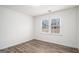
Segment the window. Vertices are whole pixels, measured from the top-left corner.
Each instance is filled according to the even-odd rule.
[[[44,32],[48,32],[49,31],[48,28],[49,30],[49,25],[48,20],[43,20],[42,23],[42,31]]]
[[[54,17],[50,20],[44,20],[43,18],[42,23],[42,32],[46,32],[53,33],[60,33],[60,18],[56,17]]]
[[[60,18],[54,18],[52,19],[51,20],[51,33],[60,33]]]

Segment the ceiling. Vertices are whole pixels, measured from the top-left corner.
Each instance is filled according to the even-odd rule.
[[[35,16],[45,14],[51,12],[57,11],[60,10],[69,8],[74,7],[76,6],[72,5],[34,5],[36,6],[32,5],[5,5],[1,6],[4,7],[17,11],[28,15]],[[49,9],[49,12],[48,11]],[[51,10],[51,11],[50,12],[50,10]]]

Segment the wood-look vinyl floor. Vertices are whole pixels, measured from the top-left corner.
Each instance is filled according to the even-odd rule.
[[[5,51],[7,53],[72,53],[73,51],[71,48],[60,45],[52,43],[44,42],[45,41],[35,40],[36,39],[29,41],[18,45],[14,46],[1,50],[1,51]]]

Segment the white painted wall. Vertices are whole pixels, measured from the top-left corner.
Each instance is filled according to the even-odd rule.
[[[33,18],[31,16],[25,15],[21,13],[11,10],[6,8],[0,7],[0,49],[1,49],[11,46],[24,42],[29,40],[33,39]]]
[[[50,14],[38,16],[35,18],[35,38],[41,40],[45,41],[59,44],[71,47],[77,47],[75,48],[79,47],[77,45],[77,19],[76,12],[77,14],[76,9],[77,8],[70,8],[72,9],[68,9],[56,12]],[[61,30],[62,30],[60,35],[56,35],[52,34],[49,33],[49,34],[42,33],[41,30],[41,20],[46,18],[50,20],[52,16],[53,17],[54,16],[57,16],[61,18],[62,23]]]
[[[79,47],[79,6],[77,10],[78,11],[77,16],[78,14],[78,49]]]

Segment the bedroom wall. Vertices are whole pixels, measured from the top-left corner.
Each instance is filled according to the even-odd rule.
[[[33,39],[33,18],[32,17],[18,12],[5,8],[4,8],[0,6],[0,49],[1,49],[15,45],[29,40]]]
[[[48,14],[44,15],[36,16],[35,19],[35,38],[39,40],[47,41],[48,42],[55,43],[67,46],[72,47],[78,48],[76,47],[78,47],[77,42],[78,44],[77,39],[77,31],[78,33],[77,28],[77,10],[76,12],[77,8],[75,7],[73,8],[63,10]],[[55,16],[60,17],[61,21],[61,33],[59,34],[43,33],[42,34],[41,27],[41,20],[44,19],[49,19],[50,21],[51,17],[55,17],[53,16],[57,17]]]
[[[77,13],[78,17],[77,15],[78,19],[78,49],[79,47],[79,6],[77,10],[78,11]]]

